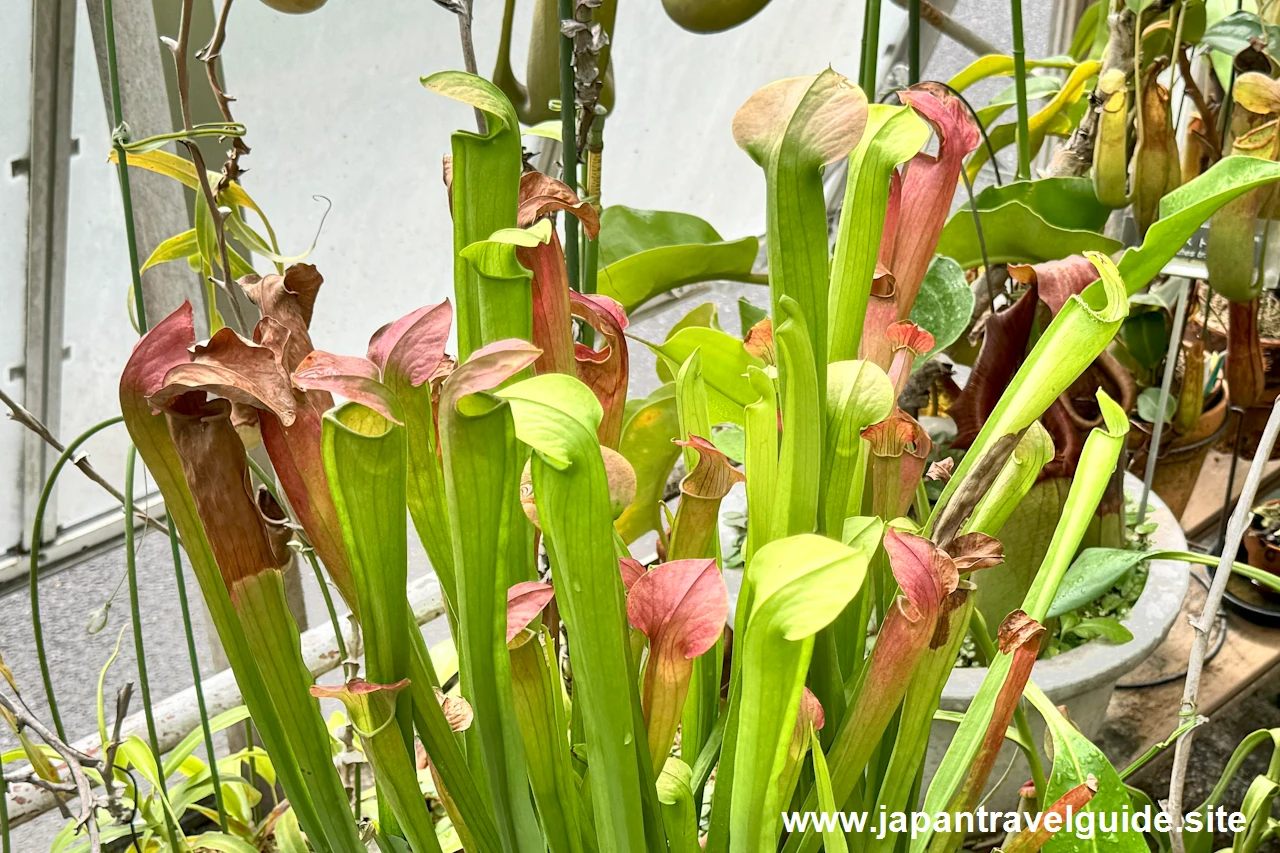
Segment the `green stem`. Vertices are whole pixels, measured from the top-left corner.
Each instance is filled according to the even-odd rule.
[[[167,787],[163,764],[163,756],[159,747],[146,664],[137,575],[135,534],[136,530],[133,498],[137,452],[131,442],[126,459],[124,491],[125,497],[125,553],[129,588],[132,629],[138,675],[149,744],[157,770],[157,781],[161,798],[167,800]],[[174,826],[170,816],[171,810],[167,804],[163,806],[167,833],[171,850],[178,850]]]
[[[0,853],[11,853],[11,842],[8,810],[7,806],[8,784],[0,773]]]
[[[224,806],[214,741],[211,731],[194,637],[182,563],[180,547],[175,524],[168,524],[171,552],[189,659],[191,667],[195,692],[210,771],[210,776],[221,832],[228,833],[228,824]]]
[[[1207,721],[1203,718],[1197,718],[1184,722],[1165,740],[1153,746],[1119,773],[1119,777],[1123,781],[1133,774],[1161,752],[1177,742],[1185,733]]]
[[[1043,802],[1048,783],[1039,753],[1035,746],[1036,740],[1032,732],[1024,709],[1020,702],[1014,711],[1014,722],[1020,736],[1030,748],[1024,752],[1029,764],[1036,793],[1036,808]],[[982,614],[975,608],[972,614],[970,633],[976,644],[979,657],[989,666],[998,654]]]
[[[123,137],[124,129],[116,53],[113,8],[113,0],[104,0],[105,41],[107,53],[109,86],[111,94],[113,130],[112,143],[117,155],[117,171],[125,222],[126,241],[129,255],[135,316],[139,332],[144,333],[149,329],[144,302],[131,196],[131,188]]]
[[[1026,73],[1021,0],[1011,0],[1011,7],[1014,71],[1017,113],[1018,180],[1030,180],[1030,144],[1028,106],[1026,87]]]
[[[562,181],[575,193],[577,188],[576,101],[572,61],[573,51],[573,39],[562,34],[559,43],[561,134]],[[566,216],[564,251],[568,281],[575,287],[579,282],[579,231],[575,219]],[[574,0],[558,0],[558,15],[562,23],[573,20]]]
[[[875,97],[879,45],[881,0],[866,0],[863,29],[860,86],[871,100]]]
[[[41,551],[43,540],[43,519],[55,483],[63,468],[81,445],[98,432],[122,421],[124,417],[118,416],[101,422],[89,428],[74,439],[59,456],[42,490],[33,521],[29,567],[29,590],[34,640],[46,698],[55,729],[61,741],[68,741],[60,716],[54,692],[44,641],[41,621],[38,583]]]
[[[908,0],[908,21],[909,25],[908,44],[909,82],[912,86],[920,81],[920,24],[921,0]]]

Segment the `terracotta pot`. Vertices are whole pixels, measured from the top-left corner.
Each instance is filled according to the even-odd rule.
[[[1185,510],[1209,450],[1218,438],[1227,418],[1227,394],[1220,391],[1216,393],[1217,402],[1203,412],[1194,429],[1184,435],[1173,435],[1168,425],[1163,433],[1152,484],[1153,490],[1165,502],[1176,517],[1180,518]],[[1153,424],[1131,417],[1132,428],[1129,433],[1128,441],[1131,457],[1128,470],[1138,477],[1144,477]]]

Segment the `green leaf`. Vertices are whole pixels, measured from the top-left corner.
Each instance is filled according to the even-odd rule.
[[[1082,551],[1065,574],[1052,603],[1046,614],[1050,618],[1060,616],[1090,603],[1115,585],[1118,580],[1150,556],[1147,552],[1109,548],[1090,548]]]
[[[618,450],[634,468],[637,480],[636,498],[616,521],[616,527],[624,542],[630,543],[646,532],[659,529],[661,518],[659,504],[663,497],[666,484],[680,449],[674,442],[680,435],[673,382],[659,388],[630,413],[624,425]]]
[[[167,776],[172,776],[185,761],[204,741],[203,728],[197,728],[188,733],[166,756],[164,762],[164,771]],[[248,707],[241,705],[216,715],[209,720],[209,733],[217,733],[250,718]]]
[[[1137,413],[1138,417],[1150,424],[1156,423],[1159,416],[1159,401],[1161,388],[1150,387],[1143,390],[1139,395],[1137,401]],[[1163,421],[1170,424],[1177,409],[1178,400],[1175,395],[1171,394],[1167,397]]]
[[[1080,620],[1070,628],[1068,633],[1088,639],[1101,637],[1113,644],[1125,644],[1133,639],[1133,634],[1114,617],[1099,617]]]
[[[1016,84],[1011,84],[988,102],[987,106],[977,110],[978,121],[985,127],[990,127],[992,123],[1016,103]],[[1026,94],[1028,102],[1040,100],[1054,96],[1059,92],[1063,81],[1053,75],[1031,75],[1026,82]]]
[[[1118,774],[1105,755],[1064,718],[1054,703],[1033,683],[1029,683],[1023,693],[1044,719],[1052,739],[1054,760],[1044,800],[1053,803],[1071,789],[1086,782],[1089,775],[1094,775],[1098,786],[1097,792],[1081,812],[1118,814],[1130,806],[1128,792]],[[1118,830],[1114,833],[1095,833],[1092,839],[1082,839],[1075,833],[1057,832],[1043,848],[1049,853],[1080,853],[1084,851],[1103,851],[1123,853],[1145,853],[1148,849],[1141,833],[1131,830],[1126,832]]]
[[[144,272],[154,266],[164,263],[185,258],[199,252],[196,229],[192,228],[163,241],[156,247],[140,269],[140,272]]]
[[[865,93],[829,68],[817,76],[792,78],[769,84],[752,95],[733,117],[733,139],[765,171],[767,248],[773,316],[781,321],[780,300],[785,296],[795,300],[807,329],[817,374],[819,395],[825,393],[825,371],[828,360],[829,264],[826,208],[821,167],[849,155],[862,136],[868,115]]]
[[[300,830],[297,818],[292,809],[287,809],[277,822],[274,836],[279,849],[280,853],[309,853],[306,844]]]
[[[810,728],[810,749],[812,756],[816,788],[819,807],[823,813],[834,814],[840,810],[842,805],[835,802],[826,761],[817,732]],[[834,826],[823,832],[823,840],[824,850],[828,853],[847,853],[848,849],[843,832],[838,827]]]
[[[767,309],[758,308],[745,297],[739,297],[738,306],[741,336],[745,338],[746,334],[758,323],[769,316]]]
[[[920,292],[911,310],[910,321],[933,334],[936,343],[931,351],[915,361],[918,366],[933,355],[945,349],[957,340],[968,327],[973,312],[974,296],[961,266],[949,257],[937,256],[933,260],[922,283]]]
[[[680,331],[686,328],[704,327],[719,330],[721,329],[718,317],[718,310],[715,302],[707,302],[693,309],[677,322],[668,330],[665,340],[669,339]],[[661,382],[665,383],[673,381],[675,377],[671,368],[663,359],[658,359],[655,365],[655,369]]]
[[[823,457],[826,467],[820,482],[820,516],[822,532],[830,536],[841,536],[846,518],[860,513],[866,469],[865,441],[860,435],[865,428],[888,417],[894,406],[894,388],[887,375],[876,365],[868,361],[844,361],[831,364],[828,371],[827,408],[825,435],[826,448]]]
[[[480,301],[479,327],[482,340],[486,343],[513,338],[528,340],[532,337],[532,292],[530,286],[531,272],[519,263],[516,254],[517,247],[538,245],[550,238],[550,220],[543,220],[533,229],[501,229],[487,239],[471,244],[461,251],[460,256],[471,268]]]
[[[730,810],[730,830],[735,850],[768,851],[776,848],[782,807],[777,789],[798,711],[804,680],[813,649],[813,635],[834,620],[861,588],[871,557],[879,543],[882,525],[878,519],[866,519],[860,533],[847,545],[808,533],[773,541],[756,552],[747,568],[754,592],[742,645],[741,685]]]
[[[218,832],[209,832],[190,839],[190,844],[194,849],[201,850],[218,851],[218,853],[258,853],[257,848],[247,842],[229,834]]]
[[[1050,223],[1023,202],[1014,200],[978,212],[986,249],[986,260],[992,264],[1023,263],[1037,263],[1061,258],[1091,250],[1109,254],[1120,250],[1124,245],[1092,230],[1064,228]],[[983,265],[984,260],[972,210],[960,209],[949,219],[939,240],[937,253],[954,258],[965,270]]]
[[[784,294],[779,304],[779,316],[783,319],[776,329],[779,381],[781,389],[781,420],[783,427],[780,437],[776,505],[773,535],[777,538],[814,530],[817,520],[821,476],[823,471],[823,404],[826,388],[818,386],[823,376],[817,371],[804,316],[798,303]]]
[[[568,630],[575,638],[575,712],[580,712],[585,725],[588,766],[599,769],[587,777],[601,850],[644,851],[648,825],[642,800],[646,786],[652,792],[651,767],[647,783],[641,768],[650,766],[647,750],[637,749],[646,737],[637,724],[638,694],[628,657],[622,583],[615,554],[611,502],[596,433],[603,412],[593,393],[572,376],[547,374],[512,385],[501,393],[511,407],[519,440],[531,447],[533,488],[546,548],[557,583],[557,599]]]
[[[1131,314],[1121,326],[1120,336],[1130,355],[1141,365],[1149,370],[1154,370],[1162,363],[1167,354],[1169,333],[1168,318],[1164,312],[1147,310]]]
[[[701,351],[702,372],[707,386],[708,403],[712,424],[726,422],[742,424],[744,406],[757,399],[746,376],[748,367],[764,367],[763,361],[747,352],[742,341],[722,331],[704,327],[690,327],[682,330],[660,345],[645,343],[649,348],[666,361],[673,370],[678,370],[695,351]]]
[[[1012,56],[996,55],[987,55],[977,59],[950,80],[948,84],[950,88],[962,92],[974,83],[992,76],[1005,76],[1014,74],[1015,64]],[[1030,71],[1038,68],[1071,69],[1077,65],[1076,61],[1071,56],[1058,56],[1038,60],[1034,59],[1025,59],[1025,70]]]
[[[497,339],[485,337],[481,321],[486,310],[501,316],[504,310],[501,299],[512,295],[509,288],[482,289],[480,275],[462,255],[463,249],[502,230],[515,227],[520,177],[523,167],[521,133],[514,107],[498,88],[482,77],[458,71],[442,71],[421,80],[426,88],[484,111],[489,118],[485,135],[459,130],[452,135],[452,178],[451,195],[453,222],[454,274],[454,297],[457,303],[457,340],[460,360],[466,361],[473,351]]]
[[[620,205],[605,207],[600,217],[598,291],[617,300],[630,312],[651,298],[681,285],[714,280],[740,280],[750,275],[759,250],[759,240],[754,236],[726,242],[709,223],[691,214],[636,209]]]
[[[827,310],[829,363],[857,358],[888,203],[890,176],[897,166],[911,159],[928,141],[931,129],[911,108],[875,104],[868,107],[866,128],[861,139],[848,158],[848,176],[835,247]]]
[[[740,464],[746,459],[746,444],[745,429],[736,425],[730,425],[722,429],[716,430],[711,439],[714,446],[727,456],[731,461]]]
[[[1091,178],[1056,177],[1030,181],[1018,181],[1001,186],[990,186],[976,195],[974,201],[977,210],[990,210],[1012,201],[1020,202],[1049,223],[1062,228],[1082,230],[1101,230],[1106,223],[1111,211],[1097,201]],[[969,209],[970,205],[966,202],[961,209]]]
[[[496,825],[505,850],[532,851],[540,835],[529,795],[525,754],[515,710],[506,637],[507,592],[512,585],[528,579],[526,520],[520,508],[520,481],[526,455],[518,445],[511,407],[503,399],[482,392],[507,380],[530,363],[538,351],[528,344],[503,350],[486,349],[454,371],[441,390],[439,415],[445,489],[454,538],[461,689],[475,711],[474,723],[468,731],[468,759],[475,775],[486,777]]]
[[[666,762],[657,780],[657,795],[662,808],[663,820],[667,835],[670,853],[700,853],[701,849],[698,842],[698,815],[691,784],[692,772],[688,765],[678,758],[670,757]]]
[[[961,532],[979,532],[997,537],[1008,520],[1019,508],[1035,484],[1043,467],[1053,459],[1055,451],[1052,436],[1038,420],[1028,428],[993,483],[974,509],[973,513]],[[988,584],[984,578],[983,588]]]

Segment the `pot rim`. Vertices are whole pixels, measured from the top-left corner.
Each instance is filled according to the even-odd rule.
[[[1165,640],[1179,613],[1190,583],[1190,563],[1174,560],[1151,560],[1146,586],[1123,623],[1133,634],[1133,640],[1119,645],[1096,639],[1051,658],[1039,660],[1034,665],[1031,679],[1055,701],[1061,701],[1100,687],[1111,686],[1148,657]],[[1155,550],[1188,550],[1185,535],[1169,507],[1152,491],[1148,500],[1148,518],[1159,524],[1151,539]],[[953,668],[942,694],[941,703],[943,708],[964,709],[977,693],[988,671],[986,667]],[[1143,482],[1133,474],[1125,472],[1125,491],[1129,494],[1140,494]]]

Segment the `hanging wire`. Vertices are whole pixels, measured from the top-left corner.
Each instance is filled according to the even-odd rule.
[[[40,553],[42,549],[44,516],[56,481],[65,466],[82,444],[98,432],[123,421],[123,416],[117,416],[95,424],[76,437],[61,453],[51,471],[42,490],[33,521],[29,570],[29,598],[31,609],[34,640],[46,698],[52,720],[59,738],[65,742],[69,742],[58,709],[45,647],[40,611],[39,586]]]
[[[131,442],[126,459],[124,492],[126,504],[125,509],[125,552],[128,575],[132,629],[137,669],[149,744],[157,769],[157,781],[161,796],[167,798],[166,775],[164,771],[163,756],[159,747],[146,662],[137,576],[134,493],[135,470],[137,454],[135,447]],[[164,810],[166,827],[171,850],[180,850],[176,843],[175,829],[171,819],[171,809],[166,806]]]

